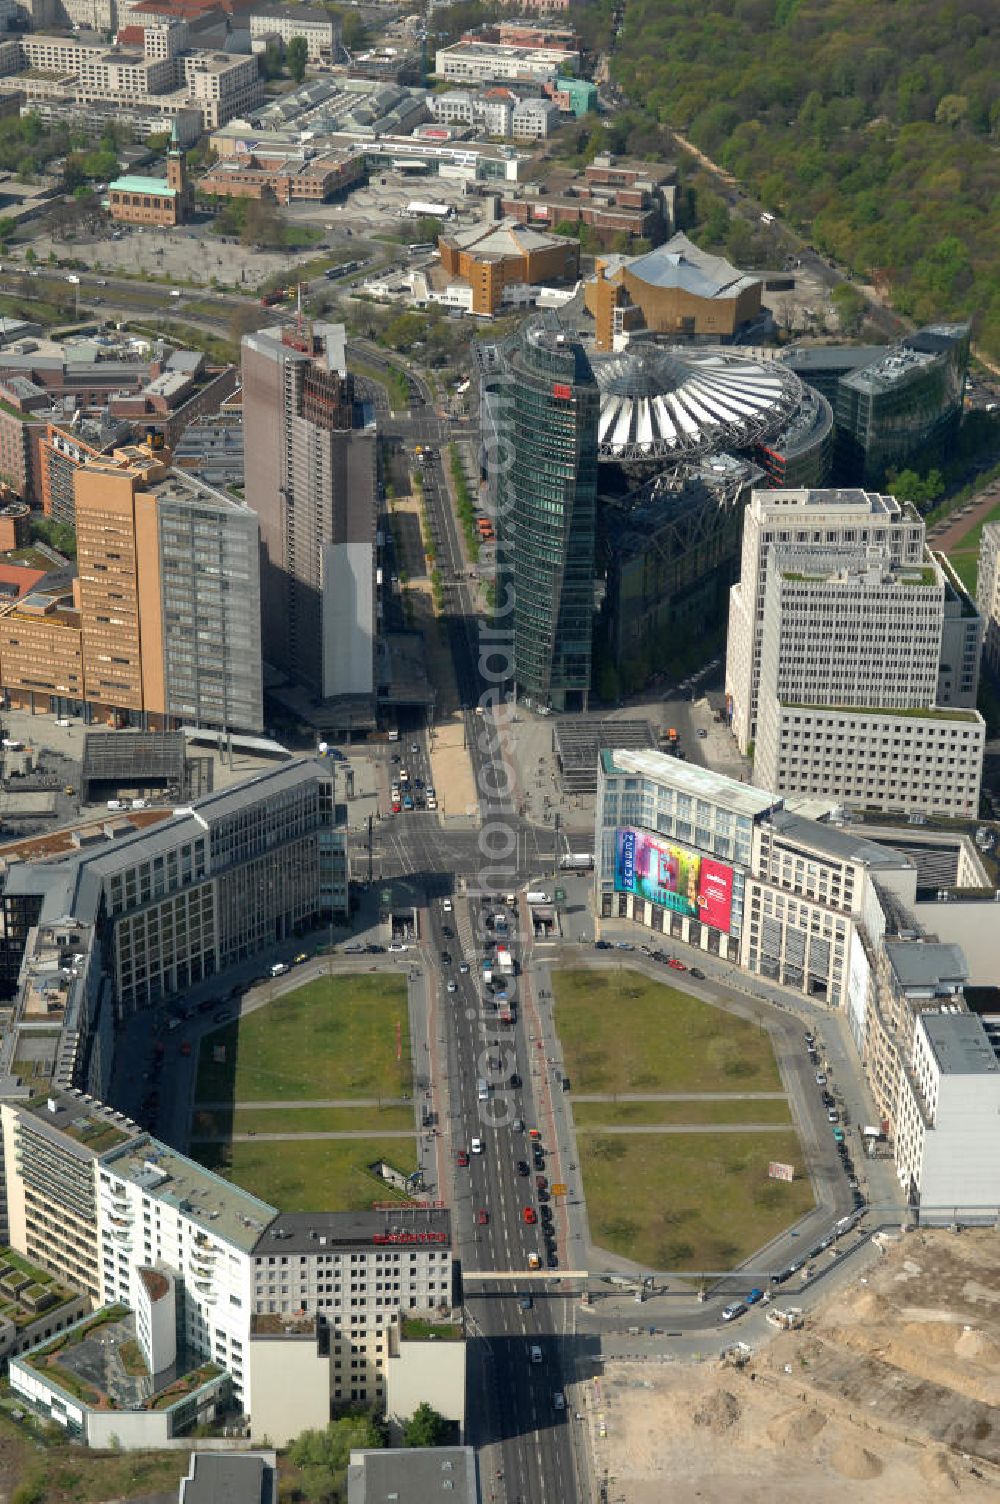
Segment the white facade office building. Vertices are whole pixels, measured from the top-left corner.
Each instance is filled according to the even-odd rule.
[[[980,1017],[953,1008],[938,1012],[923,1012],[916,1020],[912,1053],[901,1069],[895,1143],[897,1176],[910,1201],[920,1204],[923,1217],[951,1221],[1000,1207],[1000,1062]]]
[[[764,601],[758,688],[754,781],[783,793],[821,795],[850,806],[902,813],[935,813],[967,817],[977,813],[986,727],[976,710],[937,705],[945,638],[946,605],[960,603],[939,565],[928,556],[921,564],[895,566],[886,547],[860,551],[779,547],[771,551]],[[964,663],[961,635],[967,625],[974,659],[978,659],[980,620],[972,609],[967,616],[947,617],[955,638],[950,651]],[[953,697],[967,698],[958,682]],[[979,680],[973,666],[970,688]]]
[[[887,549],[892,563],[919,566],[924,556],[924,524],[914,509],[890,496],[853,489],[822,489],[818,490],[755,490],[744,516],[740,579],[731,592],[726,668],[726,691],[730,701],[732,729],[742,753],[746,754],[757,734],[757,711],[765,598],[770,557],[773,549],[845,547],[853,552],[870,548]]]

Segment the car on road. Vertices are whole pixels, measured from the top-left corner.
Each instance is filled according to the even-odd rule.
[[[523,1219],[526,1224],[531,1225],[537,1224],[538,1218],[536,1211],[533,1207],[528,1206],[523,1209]]]
[[[746,1306],[752,1306],[760,1302],[764,1297],[764,1292],[761,1288],[753,1287],[744,1298]]]
[[[708,735],[708,731],[702,727],[697,730],[697,737],[700,739],[706,739]]]
[[[413,798],[408,794],[403,798],[402,805],[404,811],[412,811],[415,807]]]
[[[836,1108],[831,1106],[827,1110],[827,1119],[830,1124],[835,1124],[839,1122],[839,1114]]]
[[[818,1086],[826,1086],[828,1078],[825,1073],[819,1071],[815,1073],[815,1081]]]
[[[558,1256],[555,1250],[549,1250],[547,1254],[547,1265],[549,1269],[557,1269],[559,1263]]]
[[[477,1155],[483,1153],[483,1147],[482,1140],[475,1136],[471,1141],[471,1151],[473,1155]]]
[[[463,1150],[459,1150],[456,1154],[456,1163],[458,1167],[463,1168],[469,1166],[469,1155],[467,1151]]]
[[[690,974],[692,978],[699,980],[706,980],[705,975],[699,968],[692,966],[690,969]]]
[[[480,1208],[477,1212],[476,1219],[478,1226],[484,1226],[489,1224],[489,1214],[485,1208]]]
[[[514,1071],[509,1078],[509,1086],[513,1089],[518,1089],[522,1084],[522,1079],[518,1073]]]
[[[523,1160],[517,1162],[516,1168],[518,1175],[526,1177],[530,1174],[530,1169],[528,1163]]]
[[[530,1362],[535,1365],[542,1363],[543,1359],[541,1348],[536,1344],[531,1344],[529,1351]]]
[[[815,1036],[811,1031],[807,1031],[804,1036],[807,1047],[812,1048],[815,1044]]]
[[[558,1412],[565,1411],[565,1398],[562,1391],[555,1391],[552,1396],[553,1408]]]
[[[449,981],[447,984],[447,991],[449,994],[453,994],[457,992],[457,984],[453,981]]]
[[[531,1310],[533,1307],[533,1299],[530,1295],[526,1295],[519,1298],[518,1304],[520,1309],[524,1311]]]
[[[611,942],[603,940],[599,940],[595,942],[595,948],[599,950],[608,950],[614,948]]]
[[[405,942],[398,942],[394,941],[389,944],[388,949],[389,953],[402,953],[408,951],[409,947]]]
[[[619,941],[615,943],[615,948],[624,951],[634,951],[635,947],[633,943],[625,941]]]
[[[721,1313],[721,1318],[723,1322],[729,1322],[734,1320],[741,1316],[747,1307],[741,1302],[728,1305],[724,1307]]]
[[[844,1144],[845,1140],[845,1136],[843,1130],[838,1126],[833,1128],[833,1136],[838,1145]]]
[[[412,743],[410,746],[410,754],[413,756],[418,756],[420,751],[419,745],[416,743]]]
[[[443,901],[442,908],[444,913],[449,913],[453,912],[453,904],[451,898],[445,898]],[[428,790],[428,794],[430,795],[431,790]]]
[[[300,952],[293,957],[293,964],[298,965],[306,962],[309,958],[309,953],[305,952]]]
[[[459,967],[460,974],[465,975],[469,974],[470,968],[468,963],[462,962]]]
[[[443,966],[450,966],[452,963],[452,956],[450,951],[446,950],[441,950],[439,958]]]
[[[684,972],[687,971],[687,966],[677,958],[671,957],[668,961],[668,965],[673,969]]]
[[[540,1141],[541,1137],[540,1130],[535,1127],[529,1129],[529,1138],[536,1143]]]
[[[402,807],[401,802],[397,799],[392,800],[391,810],[392,814],[396,815],[401,813]]]

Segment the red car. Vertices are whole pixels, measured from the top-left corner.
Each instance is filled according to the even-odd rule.
[[[680,971],[686,971],[687,969],[686,964],[676,958],[671,958],[668,963],[671,968]]]
[[[484,1226],[488,1224],[489,1220],[488,1212],[483,1208],[479,1208],[476,1219],[479,1226]]]
[[[535,1176],[536,1189],[540,1191],[548,1189],[548,1184],[547,1177],[539,1174]]]
[[[524,1222],[530,1225],[537,1223],[537,1214],[533,1208],[529,1206],[524,1208],[523,1214]]]
[[[540,1140],[541,1136],[540,1131],[536,1128],[531,1128],[529,1131],[529,1138],[533,1140]]]
[[[459,1150],[456,1155],[456,1162],[459,1167],[468,1167],[469,1163],[469,1156],[466,1150]]]
[[[397,814],[401,813],[401,809],[402,807],[400,801],[397,800],[392,802],[392,813]]]

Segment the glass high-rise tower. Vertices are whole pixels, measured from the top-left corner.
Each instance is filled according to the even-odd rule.
[[[550,314],[531,319],[502,348],[503,375],[494,392],[502,471],[497,484],[500,602],[511,601],[513,622],[513,676],[518,694],[557,710],[586,709],[591,679],[599,390],[584,347]]]

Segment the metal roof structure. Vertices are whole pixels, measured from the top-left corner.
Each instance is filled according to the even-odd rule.
[[[120,786],[146,786],[160,784],[176,787],[179,798],[187,795],[185,744],[182,732],[107,732],[89,731],[85,734],[82,773],[82,793],[85,801],[90,801],[93,784]]]
[[[721,449],[745,449],[781,432],[803,402],[803,386],[794,373],[776,362],[760,362],[724,349],[665,348],[638,341],[621,353],[593,358],[593,368],[602,394],[598,436],[600,459],[617,461],[686,459]]]
[[[599,754],[606,749],[652,750],[656,748],[656,734],[650,721],[637,719],[615,720],[604,718],[574,716],[556,721],[553,727],[552,743],[560,773],[562,790],[567,794],[596,793]]]

